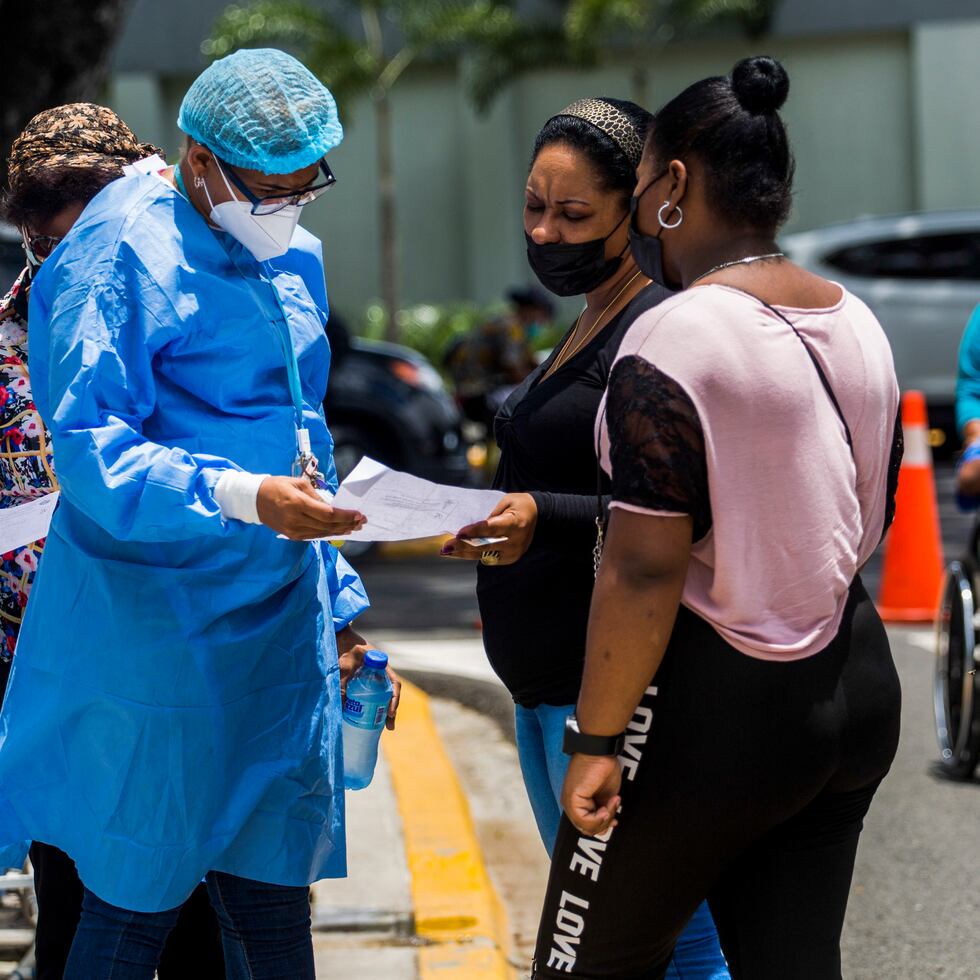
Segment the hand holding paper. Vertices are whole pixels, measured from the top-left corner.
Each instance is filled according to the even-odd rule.
[[[334,507],[358,511],[366,516],[368,523],[359,531],[343,536],[343,540],[364,541],[397,541],[453,534],[461,527],[483,521],[505,496],[499,492],[446,486],[393,470],[365,456],[342,483],[333,502]]]
[[[295,540],[313,540],[321,538],[331,538],[363,526],[363,514],[340,509],[324,496],[322,491],[315,490],[306,477],[295,478],[291,477],[269,476],[261,481],[256,500],[256,511],[260,521],[284,537]]]
[[[444,545],[441,554],[446,557],[481,561],[489,545],[495,553],[496,559],[493,564],[506,565],[515,563],[523,557],[533,541],[538,518],[537,506],[534,497],[528,493],[508,493],[500,499],[487,518],[463,527],[457,533],[457,537]]]

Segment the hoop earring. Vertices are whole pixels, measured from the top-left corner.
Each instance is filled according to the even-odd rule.
[[[658,212],[658,220],[662,228],[669,230],[679,227],[683,220],[683,213],[680,206],[673,208],[677,215],[677,220],[673,223],[667,223],[664,219],[664,211],[671,207],[669,200],[666,200]]]

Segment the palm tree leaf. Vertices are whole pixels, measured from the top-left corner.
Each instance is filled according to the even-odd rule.
[[[478,111],[485,112],[507,85],[524,72],[552,68],[587,68],[596,65],[597,49],[572,47],[562,28],[552,25],[516,25],[513,30],[496,38],[492,42],[481,45],[465,63],[464,77],[472,99]]]
[[[295,53],[339,100],[347,102],[354,96],[368,90],[376,83],[381,67],[366,46],[348,33],[341,24],[322,9],[315,8],[303,0],[258,0],[252,4],[228,6],[215,22],[210,35],[202,44],[202,52],[211,58],[221,57],[241,47],[261,45],[277,46]]]
[[[258,0],[246,5],[231,4],[221,13],[215,22],[209,35],[202,44],[202,52],[210,58],[219,58],[239,48],[274,39],[284,43],[297,43],[305,40],[340,34],[339,28],[325,12],[313,8],[300,0]]]
[[[485,0],[409,0],[398,5],[397,23],[409,42],[418,49],[457,47],[484,43],[493,44],[513,33],[518,24],[516,16],[509,4]]]
[[[596,41],[621,32],[642,32],[649,26],[661,4],[653,0],[570,0],[564,18],[565,32],[571,44],[585,47],[593,45]]]
[[[700,31],[714,23],[729,20],[738,24],[748,34],[753,37],[761,35],[767,31],[780,0],[672,0],[669,6],[668,15],[670,19],[680,31]]]

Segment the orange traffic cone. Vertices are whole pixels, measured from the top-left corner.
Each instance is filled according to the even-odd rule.
[[[927,419],[925,399],[921,391],[907,391],[902,398],[902,420],[905,448],[898,484],[895,519],[887,538],[878,609],[883,619],[890,622],[931,622],[936,615],[943,568],[940,529],[931,454],[927,436]]]

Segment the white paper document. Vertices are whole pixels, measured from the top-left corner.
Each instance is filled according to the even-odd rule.
[[[56,491],[23,504],[0,510],[0,553],[5,553],[32,543],[47,535],[53,513],[57,503],[60,493]]]
[[[334,507],[359,511],[367,517],[367,523],[363,529],[345,537],[346,541],[401,541],[456,533],[463,526],[485,520],[503,496],[500,491],[468,489],[438,484],[391,469],[368,457],[364,457],[341,485],[332,503]]]

